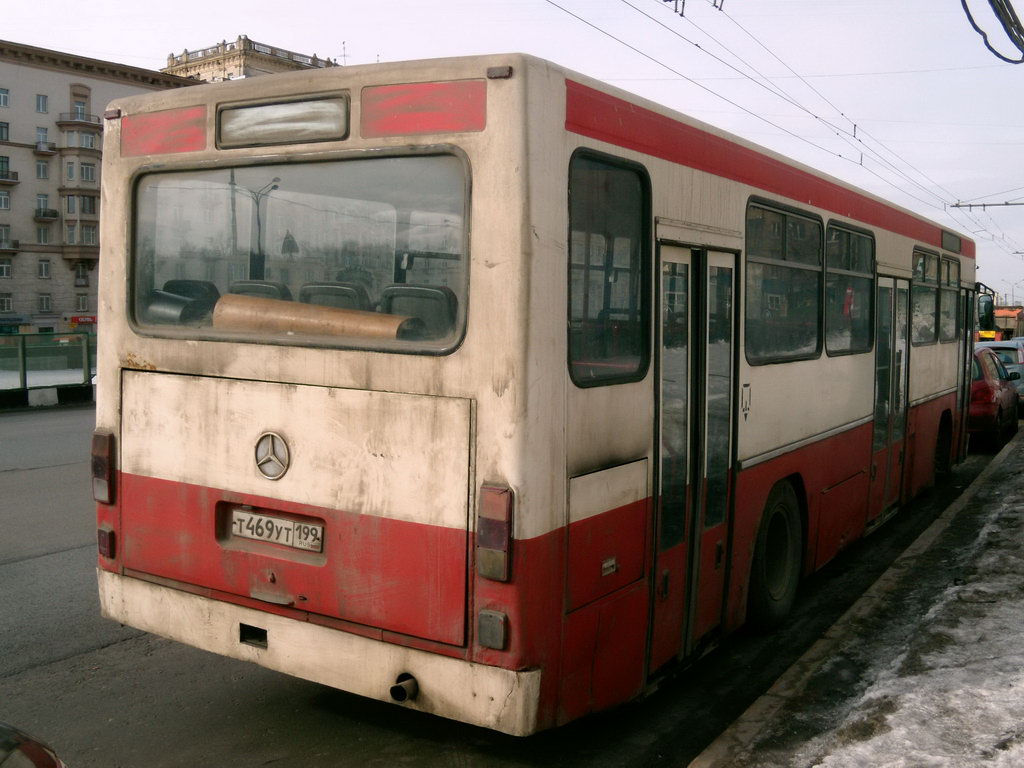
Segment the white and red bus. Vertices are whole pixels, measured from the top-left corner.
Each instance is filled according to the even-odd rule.
[[[792,605],[798,581],[875,526],[962,456],[975,265],[973,242],[918,216],[702,123],[535,58],[505,55],[325,69],[183,89],[116,101],[105,114],[98,405],[93,451],[102,609],[112,619],[189,644],[355,693],[523,736],[638,697],[746,621],[777,625]]]

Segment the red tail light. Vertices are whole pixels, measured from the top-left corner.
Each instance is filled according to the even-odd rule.
[[[514,495],[511,489],[491,486],[482,486],[481,492],[476,535],[476,567],[478,575],[497,581],[508,581],[511,576],[511,554]]]
[[[361,96],[361,133],[364,138],[386,137],[429,133],[482,131],[486,124],[486,82],[481,79],[449,82],[434,82],[368,87],[363,89]]]
[[[91,454],[91,462],[93,497],[98,503],[111,504],[114,500],[114,485],[113,480],[114,458],[114,436],[108,433],[100,432],[95,432],[92,439]]]
[[[991,402],[993,398],[993,393],[990,387],[986,383],[985,385],[972,387],[971,396],[971,403],[984,403]]]
[[[205,105],[196,106],[128,116],[121,119],[121,155],[126,157],[199,151],[206,149],[206,132],[207,114]]]

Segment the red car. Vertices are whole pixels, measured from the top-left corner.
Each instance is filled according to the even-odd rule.
[[[1017,432],[1017,391],[1013,381],[1020,379],[1019,372],[1008,372],[996,354],[990,348],[976,347],[972,367],[973,377],[968,425],[969,433],[997,445]]]

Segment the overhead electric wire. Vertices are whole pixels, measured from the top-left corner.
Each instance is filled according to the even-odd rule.
[[[706,92],[780,131],[821,151],[845,160],[849,159],[836,152],[818,144],[808,138],[795,133],[765,118],[705,86],[635,46],[627,42],[558,4],[552,0],[544,1],[597,31],[676,75]]]
[[[946,199],[931,190],[908,175],[891,162],[856,137],[857,125],[821,93],[808,83],[785,62],[727,14],[731,21],[760,46],[782,64],[843,118],[854,126],[854,132],[846,131],[818,115],[774,83],[768,88],[762,81],[771,83],[770,79],[689,18],[683,17],[699,31],[757,74],[760,80],[741,70],[648,14],[625,0],[619,0],[626,5],[688,43],[762,87],[831,129],[842,140],[861,155],[860,165],[877,178],[902,193],[937,210],[945,212]],[[925,194],[934,197],[938,204],[921,199],[864,166],[863,159],[865,150],[879,163]],[[842,158],[854,162],[851,158],[838,154]]]
[[[953,219],[959,226],[972,231],[972,226],[954,215],[947,199],[921,184],[852,134],[843,131],[804,106],[773,83],[770,87],[717,56],[624,0],[619,0],[636,11],[763,88],[773,95],[807,114],[832,129],[837,136],[849,144],[849,139],[856,139],[861,145],[861,162],[819,144],[776,123],[717,92],[646,52],[564,7],[553,0],[544,0],[550,5],[704,91],[781,132],[836,158],[855,163],[884,183],[906,196]],[[903,180],[936,199],[936,203],[918,197],[865,165],[863,148],[867,150],[869,157]],[[728,18],[792,72],[846,120],[855,123],[752,35],[730,17]],[[888,152],[946,194],[951,198],[955,196],[872,137]],[[988,233],[993,243],[1006,239],[1005,234],[998,238],[976,218],[966,212],[962,216],[982,232]],[[696,28],[748,67],[758,71],[694,23]],[[769,79],[758,73],[764,80]]]
[[[985,47],[998,58],[1007,63],[1016,64],[1024,63],[1024,30],[1009,0],[989,0],[989,4],[1010,41],[1022,54],[1021,59],[1011,59],[1000,52],[992,45],[986,32],[977,24],[966,0],[961,0],[962,7],[973,29],[982,37]]]
[[[946,195],[947,199],[928,189],[904,172],[897,169],[877,151],[870,148],[868,144],[858,137],[853,136],[861,145],[873,153],[877,158],[897,172],[899,176],[916,187],[939,200],[942,204],[942,211],[962,227],[964,222],[956,216],[948,206],[950,201],[956,197],[952,192],[937,182],[865,130],[861,127],[860,132],[869,139],[898,161]],[[856,127],[857,123],[850,118],[810,83],[729,14],[719,9],[732,23],[780,63],[841,116]],[[964,212],[964,218],[988,232],[986,227],[969,212]],[[887,180],[882,180],[902,193],[907,195],[920,202],[924,202]],[[1000,227],[989,217],[1000,233],[1001,238],[1006,238]],[[692,25],[703,32],[703,30],[690,19],[687,19]],[[865,166],[865,170],[880,178],[878,175]],[[989,0],[993,3],[1003,3],[1005,0]],[[1012,6],[1008,12],[1013,13]]]

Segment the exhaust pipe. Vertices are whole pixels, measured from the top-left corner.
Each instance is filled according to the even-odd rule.
[[[408,673],[400,673],[396,679],[395,683],[390,689],[390,694],[393,700],[400,702],[412,701],[418,696],[418,684],[414,676]]]

